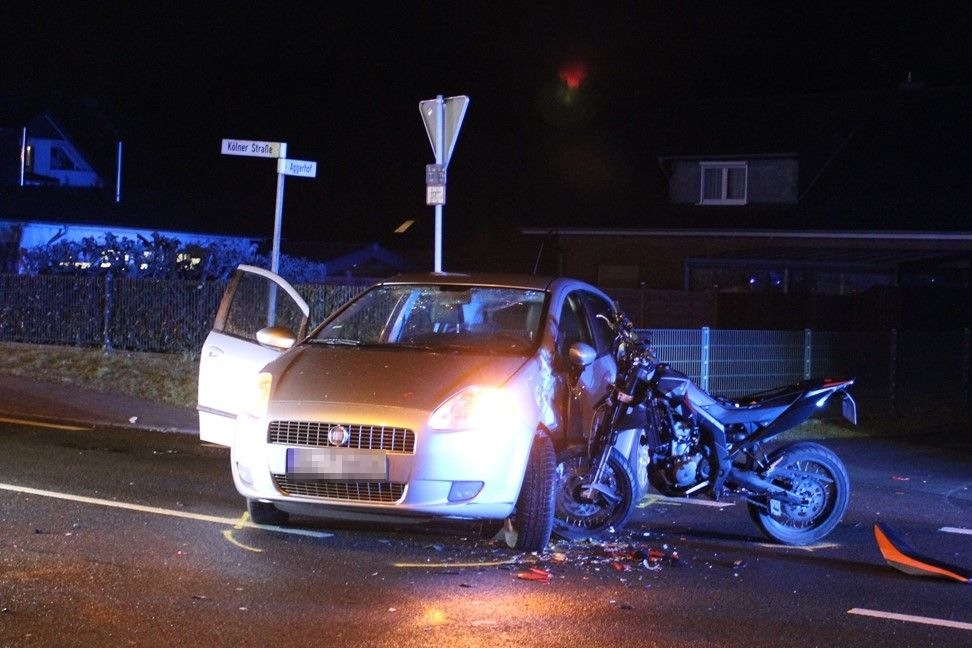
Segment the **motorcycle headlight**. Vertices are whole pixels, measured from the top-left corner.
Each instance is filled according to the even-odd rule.
[[[504,428],[515,420],[516,410],[514,400],[507,390],[500,388],[473,386],[465,389],[449,398],[434,411],[429,420],[429,426],[433,429],[440,430],[491,429]]]
[[[272,374],[265,372],[261,372],[256,375],[251,385],[251,392],[246,399],[243,408],[244,412],[257,418],[264,417],[267,412],[272,382]]]

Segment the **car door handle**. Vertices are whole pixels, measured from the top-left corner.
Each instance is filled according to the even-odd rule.
[[[207,353],[208,356],[214,358],[219,357],[223,354],[223,350],[218,347],[212,346],[208,348]]]

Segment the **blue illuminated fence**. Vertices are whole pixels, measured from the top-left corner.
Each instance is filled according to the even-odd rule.
[[[905,331],[843,332],[658,328],[638,332],[651,338],[660,360],[682,370],[711,393],[727,396],[742,396],[808,378],[856,378],[853,393],[864,411],[903,411],[968,406],[970,386],[970,331]],[[226,284],[219,282],[194,282],[98,277],[0,275],[0,341],[197,355],[211,326]],[[370,280],[354,280],[343,283],[296,285],[311,307],[311,322],[317,322],[365,288]]]

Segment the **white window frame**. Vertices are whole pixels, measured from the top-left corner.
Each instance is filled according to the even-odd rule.
[[[748,164],[743,161],[721,161],[719,162],[700,162],[700,197],[699,204],[718,205],[747,205],[748,193]],[[721,186],[718,198],[706,198],[706,171],[716,169],[721,170]],[[729,197],[729,169],[743,169],[743,197]]]

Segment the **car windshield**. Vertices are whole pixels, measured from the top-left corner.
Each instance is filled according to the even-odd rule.
[[[390,284],[375,287],[359,296],[336,316],[325,323],[310,336],[310,342],[328,344],[386,345],[434,350],[462,350],[506,353],[524,353],[533,348],[539,340],[546,293],[538,290],[480,286]]]

